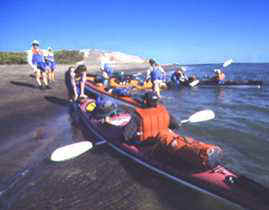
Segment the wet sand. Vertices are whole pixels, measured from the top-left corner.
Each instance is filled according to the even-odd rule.
[[[1,135],[0,144],[0,209],[90,209],[182,209],[187,210],[200,209],[238,209],[227,203],[192,190],[182,185],[178,185],[159,176],[130,161],[105,145],[100,146],[75,159],[61,163],[54,163],[48,160],[52,151],[61,146],[74,142],[84,140],[96,140],[89,134],[85,135],[85,131],[72,115],[69,104],[66,100],[66,93],[63,76],[67,66],[59,66],[57,72],[57,80],[52,90],[42,90],[36,89],[34,79],[29,76],[32,72],[28,65],[24,66],[0,66],[0,76],[1,80],[0,87],[1,100],[0,105],[0,131]]]

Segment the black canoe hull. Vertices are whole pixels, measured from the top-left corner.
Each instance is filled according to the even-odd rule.
[[[211,87],[213,86],[218,87],[255,87],[260,88],[263,84],[263,82],[259,80],[228,80],[226,81],[222,84],[218,84],[218,82],[217,81],[207,80],[201,80],[199,84],[199,86],[204,87],[204,86]]]

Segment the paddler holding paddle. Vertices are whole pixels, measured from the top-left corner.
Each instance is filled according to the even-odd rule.
[[[218,84],[224,84],[225,76],[224,71],[223,73],[220,69],[216,69],[214,70],[215,74],[215,75],[212,79],[216,81],[217,81]]]
[[[221,69],[224,69],[224,68],[228,66],[234,62],[233,59],[228,59],[230,60],[227,60],[223,63],[222,68],[220,69],[216,69],[214,70],[215,74],[215,75],[212,79],[212,80],[217,82],[219,84],[224,84],[225,76],[224,72]]]

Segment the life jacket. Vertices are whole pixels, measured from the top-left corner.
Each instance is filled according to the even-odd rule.
[[[221,148],[215,145],[209,144],[199,141],[193,139],[189,137],[183,137],[171,132],[166,130],[161,132],[159,139],[165,150],[174,157],[176,157],[189,163],[201,168],[213,168],[217,166],[222,158],[223,152]]]
[[[170,119],[169,113],[165,107],[165,106],[159,104],[155,107],[143,109],[144,108],[136,108],[135,111],[138,116],[139,116],[140,120],[140,124],[138,130],[138,140],[140,141],[144,141],[156,138],[162,131],[168,130]]]
[[[117,78],[112,77],[109,81],[110,86],[113,88],[121,88],[128,87],[127,83],[126,85],[122,84],[119,84],[117,80]]]
[[[129,88],[115,88],[112,90],[112,94],[118,96],[128,96],[129,94]]]
[[[38,49],[32,48],[32,62],[35,66],[36,64],[39,65],[40,63],[44,63],[45,62],[44,57],[42,50]]]
[[[163,78],[161,70],[157,67],[153,67],[153,68],[150,74],[151,78],[151,81],[159,80],[163,80],[161,79]]]
[[[104,70],[107,74],[110,78],[111,77],[113,73],[113,72],[112,68],[107,65],[105,65]]]
[[[47,53],[46,59],[50,62],[54,62],[54,54],[52,52],[48,52],[48,55]]]
[[[223,81],[225,79],[225,75],[222,71],[219,75],[218,73],[218,79],[219,81]]]

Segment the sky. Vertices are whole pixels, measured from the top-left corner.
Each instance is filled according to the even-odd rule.
[[[43,1],[23,0],[1,0],[0,15],[0,51],[22,51],[30,48],[32,40],[39,40],[41,48],[53,47],[55,49],[79,49],[92,48],[110,51],[118,51],[147,58],[154,58],[161,63],[178,63],[183,64],[206,63],[220,63],[232,57],[236,62],[269,62],[269,1],[265,0],[147,0],[50,0]]]

